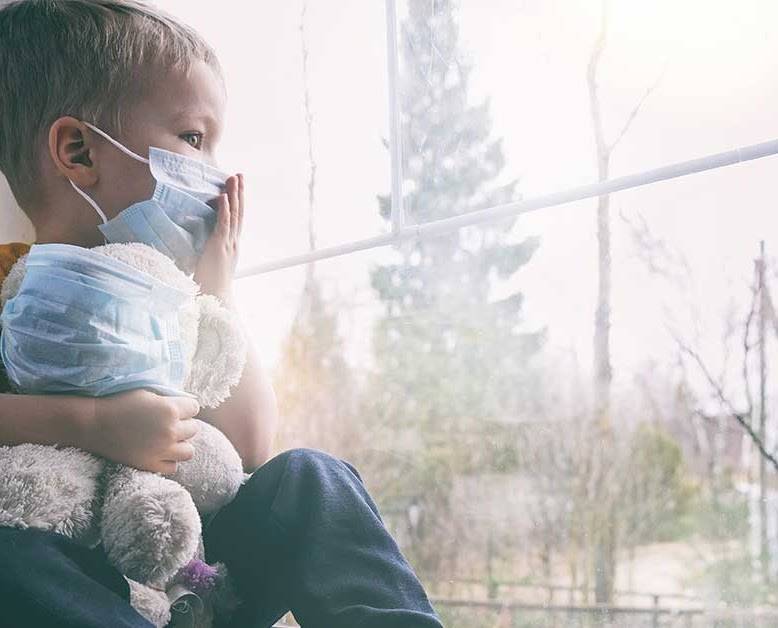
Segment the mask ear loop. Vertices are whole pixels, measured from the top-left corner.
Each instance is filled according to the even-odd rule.
[[[83,191],[71,181],[69,180],[70,184],[73,188],[95,211],[99,216],[104,224],[108,223],[107,217],[97,203],[87,194]],[[107,239],[103,234],[103,239],[105,244],[109,244]]]
[[[96,212],[102,220],[103,224],[107,223],[108,221],[106,216],[97,203],[88,195],[77,186],[69,179],[69,182],[73,188],[80,196],[86,200],[89,204]]]
[[[135,153],[97,127],[86,121],[82,121],[86,126],[112,144],[123,153],[134,159],[146,164],[151,162],[147,159]],[[87,194],[77,186],[73,182],[69,180],[70,184],[73,188],[95,211],[101,219],[104,225],[108,222],[106,215],[95,201]],[[103,236],[106,245],[109,241]]]
[[[93,131],[108,141],[125,154],[134,159],[146,164],[150,164],[150,160],[137,154],[94,125],[86,121],[82,122]]]

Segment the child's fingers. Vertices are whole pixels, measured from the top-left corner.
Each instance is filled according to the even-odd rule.
[[[197,415],[200,410],[200,406],[197,400],[187,397],[175,397],[171,396],[163,399],[167,402],[172,405],[175,411],[175,416],[182,420],[191,418]]]
[[[238,192],[239,198],[239,206],[237,219],[238,225],[238,235],[242,234],[243,223],[245,211],[245,192],[244,177],[243,173],[238,175],[239,184],[239,188]]]
[[[199,425],[197,422],[190,419],[185,419],[177,422],[174,429],[175,431],[175,437],[177,442],[187,441],[199,433]]]
[[[234,176],[227,181],[227,191],[229,196],[230,214],[229,236],[232,241],[237,240],[238,230],[238,221],[240,204],[238,186],[239,188],[238,177]]]
[[[221,194],[218,199],[217,206],[218,207],[217,224],[215,228],[214,233],[217,237],[225,239],[230,235],[230,211],[229,202],[227,194]]]
[[[175,462],[181,462],[190,460],[194,457],[195,451],[194,446],[188,442],[179,442],[172,446],[167,456]]]
[[[175,474],[177,471],[177,467],[178,463],[171,461],[161,461],[154,470],[159,473],[166,476]]]

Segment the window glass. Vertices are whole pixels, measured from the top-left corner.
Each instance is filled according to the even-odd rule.
[[[776,445],[774,366],[778,357],[778,322],[771,306],[776,279],[775,157],[614,194],[606,201],[588,200],[435,237],[243,279],[238,294],[249,329],[273,377],[283,417],[277,447],[317,446],[356,464],[384,517],[450,626],[511,626],[598,625],[606,608],[610,626],[774,625],[778,570],[778,497],[771,454]],[[596,49],[602,26],[600,3],[587,0],[404,0],[398,3],[404,201],[410,225],[710,154],[778,137],[778,45],[770,30],[778,17],[778,5],[767,0],[612,2],[602,51]],[[232,96],[224,162],[247,171],[252,191],[241,266],[307,251],[309,163],[300,36],[301,2],[249,4],[221,16],[213,3],[164,2],[213,40],[226,68]],[[306,17],[316,179],[314,209],[316,241],[322,247],[388,231],[389,168],[384,3],[311,2]],[[607,205],[607,233],[597,229]],[[597,320],[605,302],[611,315]]]
[[[315,173],[313,197],[317,249],[381,234],[383,226],[376,210],[376,194],[389,186],[389,154],[382,142],[388,138],[385,15],[383,4],[348,0],[336,3],[308,2],[303,16],[303,1],[233,3],[227,8],[208,2],[161,0],[160,5],[197,28],[216,49],[226,75],[229,102],[220,162],[225,169],[245,172],[249,200],[244,234],[251,245],[243,247],[241,267],[309,251],[308,226],[312,156]],[[307,52],[307,76],[303,71],[303,51]],[[306,115],[311,114],[310,139]]]

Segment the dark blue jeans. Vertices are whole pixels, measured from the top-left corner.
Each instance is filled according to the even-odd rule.
[[[241,489],[235,500],[216,515],[204,532],[207,562],[221,561],[227,565],[243,603],[231,621],[230,628],[267,628],[290,609],[304,628],[442,628],[423,589],[381,521],[378,511],[353,467],[326,454],[312,450],[301,449],[284,452],[261,467]],[[19,628],[149,628],[149,624],[130,607],[127,583],[107,562],[100,549],[87,550],[56,534],[0,528],[0,626]]]

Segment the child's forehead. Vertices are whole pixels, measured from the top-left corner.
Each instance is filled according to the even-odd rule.
[[[135,112],[140,118],[153,119],[171,124],[192,123],[197,122],[208,126],[210,131],[217,131],[221,129],[226,103],[226,96],[222,79],[215,70],[205,63],[198,61],[186,72],[178,70],[166,72],[155,77],[151,82],[143,97],[136,103]]]

